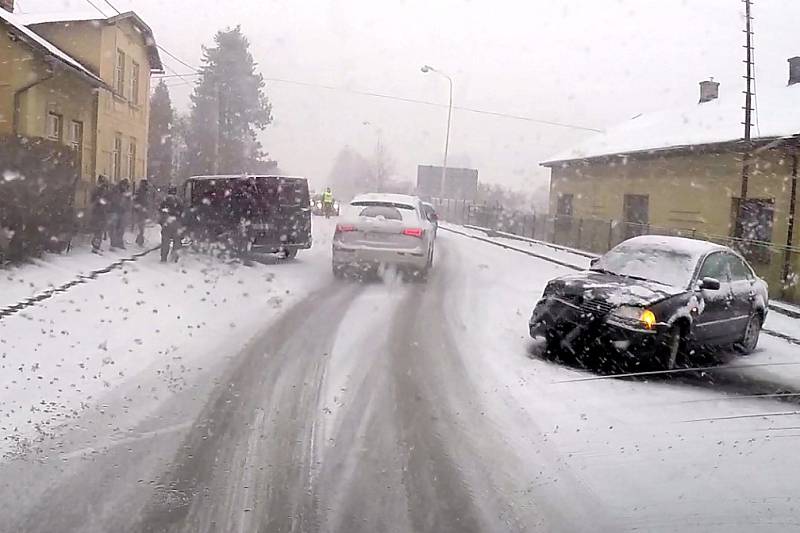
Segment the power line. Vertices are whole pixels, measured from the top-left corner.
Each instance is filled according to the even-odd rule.
[[[322,89],[349,93],[358,95],[435,107],[447,107],[447,105],[435,102],[399,96],[359,90],[336,86],[278,78],[263,77],[265,81],[295,85],[309,88]],[[603,130],[586,126],[534,118],[521,115],[486,110],[463,106],[452,106],[458,110],[473,113],[525,121],[554,126],[601,133]],[[167,85],[171,87],[189,84],[184,77],[192,77],[202,75],[202,72],[197,71],[193,72],[169,75],[154,75],[153,79],[159,79],[179,77],[185,81]]]
[[[119,10],[108,0],[104,0],[105,3],[118,14],[121,14],[120,10]]]
[[[167,54],[167,55],[188,68],[193,70],[197,70],[196,68],[181,60],[173,54],[160,45],[156,44],[157,48]],[[173,73],[174,76],[182,79],[187,84],[191,83],[182,75],[168,65],[166,64],[162,64],[166,69]],[[100,13],[103,17],[107,17],[105,13],[95,4],[90,0],[85,1]],[[118,14],[122,12],[114,6],[109,0],[103,0],[106,4]]]
[[[96,10],[105,18],[107,18],[106,14],[95,4],[91,1],[93,0],[85,0],[86,2]]]
[[[170,52],[162,46],[157,44],[158,49],[164,52],[170,57],[178,62],[184,66],[199,74],[198,68],[193,66],[182,60]],[[178,78],[182,76],[179,74],[175,73]]]
[[[313,88],[344,92],[359,95],[436,107],[448,107],[443,104],[423,100],[352,89],[342,87],[277,78],[263,78],[269,81]],[[600,129],[555,121],[551,121],[518,115],[460,106],[452,106],[457,110],[498,117],[520,120],[552,126],[596,132],[603,132]],[[192,84],[185,78],[203,75],[199,69],[182,60],[163,47],[157,44],[158,49],[162,51],[170,57],[192,71],[188,73],[179,73],[164,63],[165,68],[170,71],[172,75],[154,75],[153,79],[180,78],[182,82],[168,85],[168,87]],[[108,0],[103,1],[120,15],[120,11]],[[90,0],[85,0],[93,7],[105,17],[104,13]]]

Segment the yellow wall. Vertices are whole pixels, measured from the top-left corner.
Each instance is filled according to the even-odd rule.
[[[83,122],[83,148],[81,172],[81,181],[76,199],[78,206],[84,205],[85,195],[94,174],[94,152],[92,132],[95,126],[95,115],[94,111],[95,90],[84,78],[65,67],[56,66],[55,70],[50,70],[39,53],[35,52],[24,43],[12,41],[6,32],[0,32],[0,109],[0,135],[13,133],[14,95],[16,91],[37,80],[45,80],[23,93],[20,99],[18,134],[26,136],[47,137],[47,115],[51,112],[62,116],[61,143],[68,145],[72,142],[69,126],[73,120]]]
[[[641,194],[649,196],[649,221],[653,232],[659,232],[658,227],[687,230],[684,234],[715,240],[732,234],[732,198],[740,196],[741,178],[741,156],[730,153],[716,154],[669,155],[642,159],[634,158],[615,158],[613,162],[599,161],[556,166],[551,169],[550,211],[556,214],[558,197],[563,193],[573,194],[573,217],[597,220],[585,221],[582,228],[584,246],[601,251],[607,247],[609,220],[623,220],[624,194]],[[748,197],[774,200],[774,211],[772,241],[781,247],[786,244],[791,176],[791,158],[779,149],[760,153],[753,161]],[[768,264],[753,265],[769,281],[775,295],[781,292],[780,274],[783,263],[782,252],[775,252]],[[793,254],[794,272],[800,272],[800,254]],[[800,228],[795,228],[794,246],[800,245]],[[800,291],[792,287],[788,292],[790,296],[795,292],[800,296]]]
[[[112,24],[87,22],[73,23],[52,23],[35,26],[35,30],[81,61],[100,76],[110,86],[115,88],[117,49],[125,53],[125,86],[122,93],[111,93],[106,90],[100,91],[97,136],[96,172],[113,178],[113,156],[115,137],[119,132],[122,138],[122,162],[119,177],[137,180],[146,177],[149,103],[150,67],[144,35],[130,21],[124,19]],[[138,106],[131,96],[132,61],[140,65]],[[136,159],[134,176],[130,175],[127,162],[129,147],[133,141],[136,145]]]

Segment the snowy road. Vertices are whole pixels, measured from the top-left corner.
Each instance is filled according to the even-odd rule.
[[[527,315],[547,280],[568,270],[551,263],[442,231],[438,240],[435,272],[427,284],[335,282],[329,271],[330,225],[319,220],[315,249],[293,264],[230,268],[189,257],[181,267],[161,267],[152,261],[56,297],[27,315],[9,318],[0,325],[4,361],[0,397],[5,433],[16,427],[15,447],[0,466],[0,528],[4,531],[338,531],[342,532],[615,531],[784,531],[800,527],[800,463],[794,439],[800,436],[796,403],[749,396],[773,392],[768,370],[740,368],[649,380],[594,379],[597,375],[542,360],[526,335]],[[92,350],[71,350],[58,330],[82,322],[73,303],[92,299],[123,278],[122,303],[101,306],[103,321],[82,332]],[[79,393],[55,393],[72,378],[62,367],[86,360],[103,379],[83,378]],[[798,346],[765,336],[760,351],[785,361],[800,355]],[[59,418],[36,440],[26,438],[25,418]],[[54,410],[28,409],[53,396]],[[108,357],[125,376],[108,375]],[[65,415],[76,403],[96,405]],[[160,316],[140,332],[145,315]],[[135,316],[137,298],[144,301],[139,319]],[[171,269],[153,280],[157,268]],[[254,298],[271,286],[269,297]],[[165,296],[160,283],[174,289]],[[64,384],[49,384],[57,374]]]

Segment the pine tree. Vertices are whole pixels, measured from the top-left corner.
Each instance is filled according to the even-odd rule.
[[[203,47],[203,60],[201,78],[191,98],[192,105],[188,140],[188,158],[192,174],[227,173],[248,172],[266,157],[256,134],[271,122],[271,105],[264,93],[265,84],[262,75],[256,72],[256,64],[249,50],[249,42],[238,27],[217,32],[214,39],[215,47]]]
[[[151,97],[150,108],[150,117],[148,141],[148,174],[154,185],[164,185],[168,183],[174,178],[173,165],[173,142],[172,138],[174,115],[168,88],[163,79],[162,79],[155,89]]]

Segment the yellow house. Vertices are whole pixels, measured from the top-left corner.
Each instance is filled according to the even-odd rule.
[[[111,89],[101,78],[66,52],[24,26],[17,16],[0,7],[0,75],[0,135],[18,134],[23,136],[48,138],[72,146],[78,154],[81,168],[81,191],[87,190],[95,171],[95,142],[92,132],[96,131],[98,94],[104,89]],[[1,0],[9,7],[9,0]]]
[[[113,183],[121,179],[138,180],[147,176],[147,144],[149,121],[149,90],[151,73],[161,73],[163,68],[151,29],[134,12],[127,12],[108,18],[94,14],[84,15],[68,14],[35,14],[19,15],[18,19],[28,28],[66,52],[104,81],[108,90],[100,91],[96,111],[96,129],[93,133],[95,174],[107,175]]]
[[[758,94],[758,121],[752,128],[754,139],[743,142],[743,97],[738,90],[720,98],[718,82],[702,81],[700,101],[684,108],[646,113],[601,133],[541,164],[551,169],[550,209],[554,216],[553,238],[561,243],[602,252],[624,239],[642,233],[672,234],[714,240],[743,250],[759,273],[769,282],[772,296],[800,300],[800,228],[795,227],[800,121],[800,56],[790,59],[789,86],[765,88]],[[751,158],[743,185],[743,159],[746,152]]]

